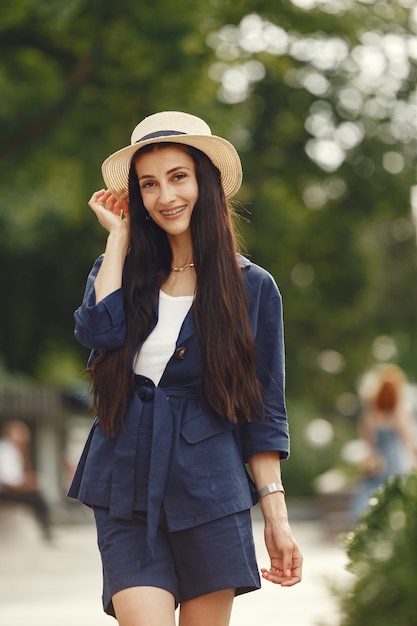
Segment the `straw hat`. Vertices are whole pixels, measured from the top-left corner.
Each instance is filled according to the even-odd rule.
[[[134,129],[131,138],[131,145],[121,149],[108,157],[102,165],[102,174],[107,187],[118,198],[126,197],[128,193],[128,175],[132,157],[139,148],[151,144],[162,142],[170,142],[192,146],[205,153],[221,173],[221,182],[226,198],[232,197],[239,190],[242,180],[242,169],[239,156],[233,145],[223,138],[212,135],[209,127],[202,119],[186,113],[174,111],[167,111],[154,114],[143,119]]]

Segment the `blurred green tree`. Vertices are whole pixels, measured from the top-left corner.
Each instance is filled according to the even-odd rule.
[[[311,410],[333,411],[336,398],[341,412],[353,413],[355,404],[343,401],[354,387],[358,374],[378,360],[400,360],[413,380],[416,374],[417,326],[416,256],[415,235],[416,199],[411,198],[416,173],[417,115],[415,88],[417,72],[417,33],[416,15],[411,2],[295,0],[291,3],[260,2],[242,18],[230,15],[230,21],[207,39],[215,50],[219,61],[211,67],[211,75],[219,82],[219,97],[247,118],[235,143],[240,141],[246,180],[241,197],[251,211],[250,226],[243,231],[253,257],[272,271],[284,295],[287,345],[288,388],[290,399],[311,403]]]
[[[362,2],[354,0],[240,1],[214,0],[209,3],[127,0],[115,3],[102,0],[17,0],[0,8],[0,84],[2,92],[0,111],[0,227],[0,287],[4,295],[0,315],[0,354],[7,368],[36,376],[59,377],[64,361],[75,363],[71,372],[80,371],[86,354],[72,339],[72,312],[79,302],[88,268],[102,249],[104,236],[85,205],[92,192],[103,185],[98,166],[109,153],[128,143],[131,129],[145,115],[161,109],[184,109],[204,117],[215,131],[234,141],[242,156],[246,180],[238,198],[248,209],[250,225],[241,224],[250,255],[273,273],[284,295],[287,347],[288,395],[294,405],[300,400],[313,411],[333,411],[335,399],[352,389],[358,373],[377,359],[398,359],[413,378],[417,353],[415,231],[409,193],[416,179],[416,21],[411,0]],[[337,406],[346,414],[354,410],[341,402]]]
[[[38,377],[59,375],[54,356],[70,359],[84,353],[74,344],[72,312],[81,300],[85,278],[92,261],[103,247],[103,234],[92,218],[86,203],[92,192],[103,185],[99,167],[105,156],[129,142],[131,129],[144,116],[158,109],[196,109],[212,122],[223,105],[215,100],[215,84],[207,80],[208,65],[213,52],[204,43],[204,34],[210,15],[203,6],[182,0],[173,4],[165,0],[156,0],[152,3],[123,0],[117,2],[74,0],[17,0],[0,8],[0,84],[2,93],[0,147],[1,178],[0,221],[2,236],[0,244],[1,275],[0,284],[4,296],[0,314],[0,353],[8,369],[25,372]]]

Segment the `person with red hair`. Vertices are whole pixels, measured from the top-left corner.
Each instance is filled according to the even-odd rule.
[[[359,391],[362,407],[359,423],[359,432],[369,451],[361,466],[364,477],[360,482],[353,498],[352,507],[352,513],[354,520],[358,519],[368,506],[373,493],[391,476],[409,471],[413,466],[417,466],[417,445],[413,425],[412,415],[406,400],[407,378],[403,370],[397,365],[388,363],[376,367],[364,377]]]

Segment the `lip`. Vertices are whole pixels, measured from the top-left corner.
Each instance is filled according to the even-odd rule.
[[[169,219],[173,219],[180,215],[182,215],[184,211],[188,208],[184,205],[183,206],[168,210],[161,210],[160,213],[164,218]]]

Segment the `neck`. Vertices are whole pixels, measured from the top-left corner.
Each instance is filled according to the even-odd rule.
[[[180,237],[171,237],[169,241],[172,253],[171,266],[171,271],[183,271],[188,270],[193,267],[194,261],[193,251],[190,234],[185,233]]]

